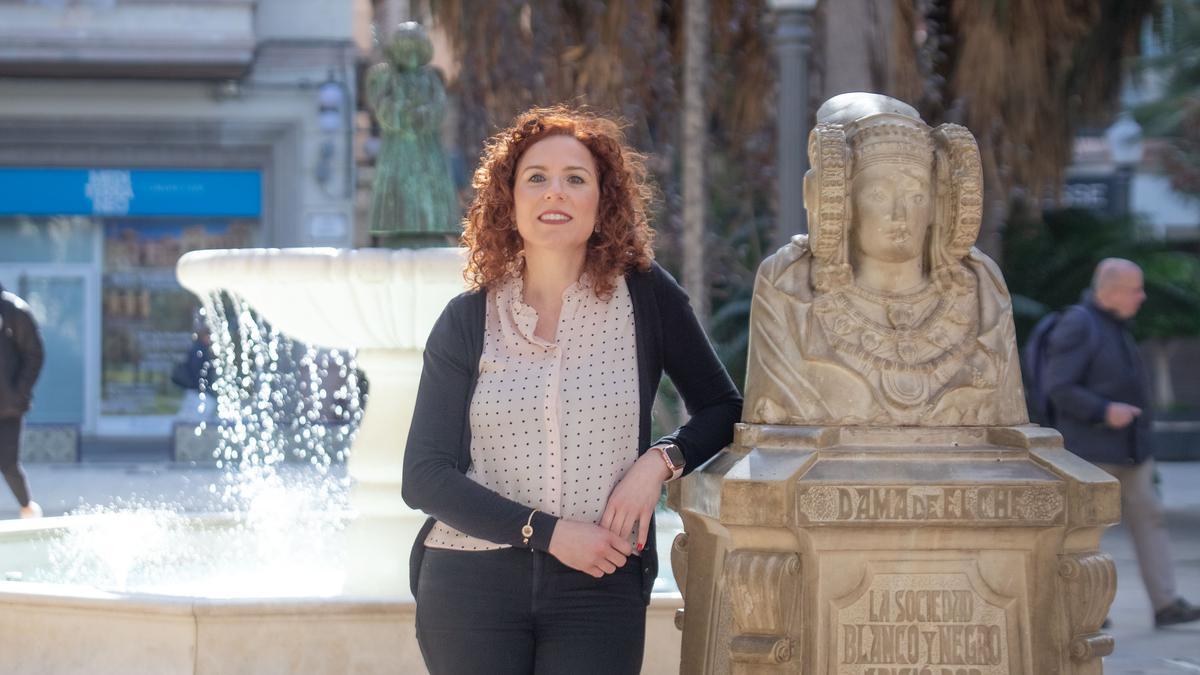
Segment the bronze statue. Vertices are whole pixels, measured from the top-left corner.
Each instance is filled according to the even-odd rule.
[[[375,170],[369,230],[372,234],[384,235],[388,243],[413,245],[428,244],[446,245],[448,236],[460,233],[457,199],[439,133],[446,106],[445,88],[440,77],[428,64],[432,56],[432,45],[424,29],[418,23],[408,22],[400,25],[384,49],[389,61],[370,67],[366,77],[367,99],[382,130],[382,143]]]

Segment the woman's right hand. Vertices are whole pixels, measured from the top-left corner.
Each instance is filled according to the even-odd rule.
[[[608,530],[593,524],[562,519],[554,527],[548,552],[565,565],[598,578],[614,572],[625,564],[632,551],[632,545]]]

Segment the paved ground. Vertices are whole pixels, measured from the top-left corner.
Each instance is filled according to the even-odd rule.
[[[107,455],[109,461],[101,461],[85,452],[82,464],[35,464],[25,466],[36,498],[50,515],[60,515],[83,504],[104,505],[119,500],[174,501],[194,511],[211,510],[216,502],[208,487],[221,478],[219,469],[163,461],[164,455],[152,449],[123,455]],[[1200,623],[1163,630],[1154,630],[1149,604],[1142,586],[1128,532],[1117,526],[1106,535],[1104,549],[1114,556],[1118,568],[1119,586],[1111,615],[1117,646],[1116,653],[1105,661],[1106,675],[1161,675],[1200,674]],[[1161,463],[1162,487],[1174,544],[1174,554],[1181,593],[1200,603],[1200,462]],[[0,492],[0,518],[15,518],[17,510],[6,493]]]
[[[1118,570],[1118,592],[1110,615],[1113,625],[1110,631],[1116,639],[1116,653],[1105,660],[1105,675],[1178,675],[1187,673],[1200,674],[1200,622],[1161,630],[1154,630],[1151,608],[1140,578],[1131,539],[1126,529],[1119,525],[1106,534],[1102,548],[1115,558]],[[1166,505],[1180,593],[1195,603],[1200,603],[1200,462],[1163,462],[1159,464],[1164,501]]]

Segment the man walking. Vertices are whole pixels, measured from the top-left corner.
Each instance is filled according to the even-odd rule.
[[[1152,454],[1150,400],[1144,367],[1127,324],[1137,313],[1145,298],[1142,270],[1131,261],[1111,257],[1100,262],[1095,270],[1091,290],[1080,305],[1064,312],[1049,337],[1044,385],[1050,400],[1054,424],[1064,436],[1066,448],[1103,469],[1121,481],[1122,515],[1132,534],[1141,574],[1155,612],[1156,628],[1199,620],[1200,609],[1178,596],[1163,507],[1152,484],[1154,469]]]
[[[39,505],[31,500],[28,482],[19,462],[19,445],[23,416],[30,409],[33,388],[41,369],[44,358],[43,346],[37,325],[27,304],[19,297],[0,287],[0,470],[18,502],[22,518],[39,517],[42,512]]]

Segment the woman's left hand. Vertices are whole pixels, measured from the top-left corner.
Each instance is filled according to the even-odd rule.
[[[642,455],[616,485],[608,499],[600,525],[626,540],[636,523],[638,527],[637,551],[641,552],[646,543],[653,513],[660,497],[662,485],[671,475],[657,450],[651,449]]]

